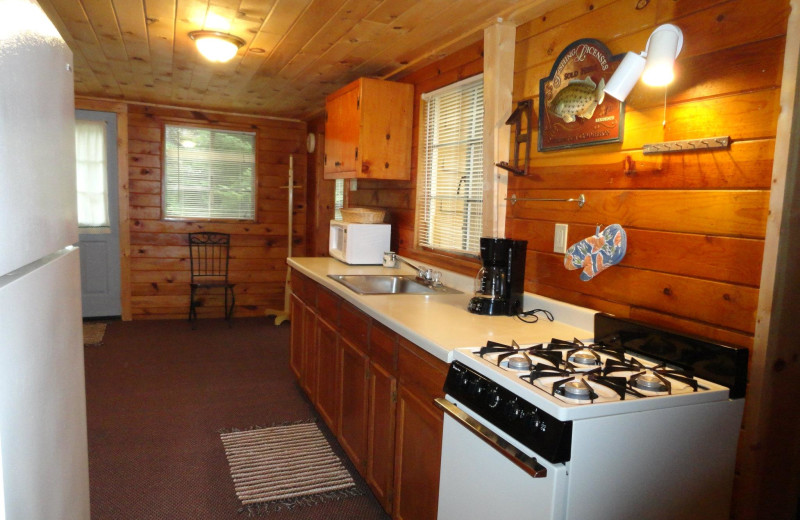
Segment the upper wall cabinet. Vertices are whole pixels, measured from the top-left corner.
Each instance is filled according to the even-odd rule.
[[[365,78],[360,78],[327,97],[326,108],[324,179],[344,178],[410,180],[410,172],[412,120],[414,87],[408,84]]]

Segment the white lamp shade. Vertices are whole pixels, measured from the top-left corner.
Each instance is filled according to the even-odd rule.
[[[624,101],[637,82],[645,67],[646,59],[642,56],[628,51],[625,56],[609,80],[604,89],[605,93],[620,101]]]
[[[647,58],[642,80],[647,84],[653,86],[662,86],[670,83],[674,78],[673,67],[674,61],[680,52],[683,42],[682,32],[677,26],[666,24],[658,27],[649,37],[646,52]]]
[[[238,47],[230,41],[211,36],[197,38],[196,43],[198,49],[201,54],[211,61],[218,62],[226,62],[233,58],[238,50]]]
[[[227,62],[235,56],[239,48],[246,42],[238,37],[233,35],[214,31],[194,31],[189,33],[190,38],[194,40],[199,51],[204,57],[213,62]]]

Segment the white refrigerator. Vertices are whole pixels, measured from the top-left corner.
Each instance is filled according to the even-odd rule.
[[[76,211],[72,53],[34,0],[0,0],[0,507],[0,520],[81,520],[89,518],[89,495],[85,392],[81,319],[80,276]]]

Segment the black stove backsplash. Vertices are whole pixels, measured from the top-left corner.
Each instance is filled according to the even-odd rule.
[[[730,398],[745,398],[747,379],[747,365],[749,352],[747,348],[728,346],[635,321],[598,313],[595,317],[594,330],[595,342],[611,347],[620,348],[677,366],[692,373],[698,377],[730,388]]]

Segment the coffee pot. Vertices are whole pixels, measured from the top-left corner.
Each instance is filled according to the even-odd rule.
[[[524,292],[524,280],[525,262],[527,241],[509,239],[482,237],[480,241],[480,246],[482,266],[475,277],[474,295],[468,305],[468,309],[471,313],[494,315],[514,315],[522,311],[522,300]]]

